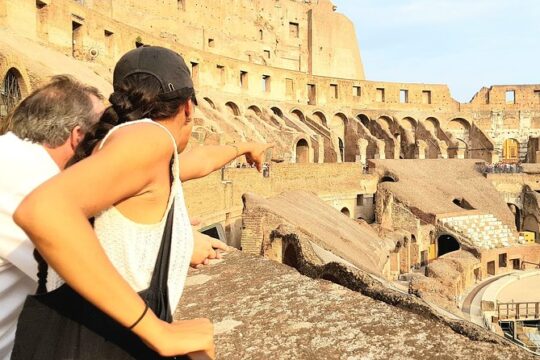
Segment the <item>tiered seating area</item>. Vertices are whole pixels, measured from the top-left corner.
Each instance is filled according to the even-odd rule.
[[[466,238],[470,239],[472,244],[478,247],[486,249],[500,247],[507,247],[519,241],[508,226],[491,214],[476,214],[474,215],[466,215],[442,218],[440,222],[452,230]]]

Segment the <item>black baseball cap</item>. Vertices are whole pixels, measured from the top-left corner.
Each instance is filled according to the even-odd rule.
[[[117,63],[114,70],[113,77],[113,86],[116,90],[123,80],[130,75],[138,73],[143,73],[151,75],[157,79],[161,84],[162,92],[159,97],[165,100],[169,100],[177,97],[187,89],[192,89],[192,101],[197,105],[193,83],[190,72],[182,56],[172,50],[162,47],[145,45],[130,51],[123,55]]]

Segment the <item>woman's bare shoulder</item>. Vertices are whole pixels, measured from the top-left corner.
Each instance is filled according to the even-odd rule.
[[[134,124],[120,127],[110,134],[100,150],[107,152],[114,149],[116,151],[120,150],[133,153],[131,154],[143,157],[147,156],[154,159],[163,157],[169,160],[174,150],[174,145],[172,139],[165,129],[158,125],[147,122],[142,122]]]

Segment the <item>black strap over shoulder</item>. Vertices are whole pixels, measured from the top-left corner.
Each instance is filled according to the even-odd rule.
[[[168,292],[168,277],[171,252],[174,215],[174,199],[168,212],[160,246],[156,259],[149,287],[139,293],[148,305],[151,310],[162,320],[172,322],[172,313],[170,308]],[[35,295],[42,295],[47,293],[47,283],[48,265],[36,248],[33,255],[38,264],[38,287]]]
[[[149,288],[139,293],[149,306],[160,319],[168,322],[172,322],[172,314],[169,303],[168,284],[169,267],[171,250],[174,213],[174,199],[168,213],[164,229],[161,243],[156,260]]]

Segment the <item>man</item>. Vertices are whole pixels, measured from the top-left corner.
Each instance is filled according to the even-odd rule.
[[[62,75],[53,77],[49,83],[36,90],[19,104],[9,119],[9,132],[0,136],[0,216],[0,359],[9,359],[14,339],[18,316],[27,295],[35,293],[37,276],[37,264],[33,257],[33,245],[22,230],[12,220],[13,213],[24,197],[39,185],[62,170],[74,153],[75,149],[84,136],[98,120],[104,108],[101,94],[96,88],[87,86],[68,76]]]

